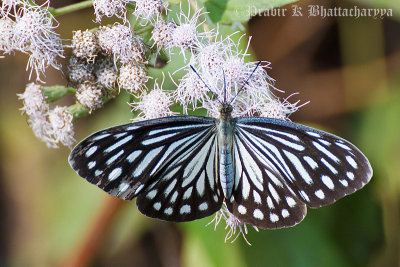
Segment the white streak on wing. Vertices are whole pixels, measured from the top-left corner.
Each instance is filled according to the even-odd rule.
[[[242,195],[245,200],[247,200],[249,196],[250,190],[250,185],[248,181],[248,179],[245,173],[243,173],[242,178]]]
[[[178,134],[180,133],[176,132],[175,133],[171,133],[169,134],[163,135],[156,137],[148,139],[143,140],[142,143],[143,145],[147,145],[157,143],[165,140]]]
[[[318,163],[314,161],[311,157],[307,156],[303,156],[303,158],[314,171],[318,166]]]
[[[196,186],[197,191],[200,197],[201,195],[201,198],[204,194],[205,188],[205,171],[203,170],[200,176],[197,181]]]
[[[133,138],[133,135],[130,135],[120,140],[116,143],[104,150],[104,153],[108,153],[123,145],[128,142]]]
[[[248,128],[256,130],[263,132],[269,132],[285,136],[292,139],[296,141],[300,141],[299,137],[290,133],[282,131],[275,130],[263,127],[256,126],[254,125],[250,125],[239,123],[237,125],[243,128]]]
[[[128,134],[128,132],[121,132],[123,133],[115,134],[114,137],[115,138],[117,139]]]
[[[215,150],[216,152],[215,146],[215,142],[214,145],[212,149],[211,150],[206,166],[206,172],[208,179],[210,188],[213,190],[214,190],[215,182],[215,177],[214,173],[215,169]]]
[[[280,201],[280,199],[279,195],[275,189],[270,182],[269,184],[268,182],[268,188],[270,192],[272,197],[274,198],[277,203],[281,202]]]
[[[92,138],[93,142],[94,141],[100,140],[107,137],[111,135],[112,134],[106,133],[104,134],[102,134]]]
[[[195,124],[191,125],[179,126],[164,128],[158,129],[149,131],[148,135],[154,135],[168,131],[175,132],[176,132],[188,129],[195,128],[200,128],[209,127],[212,125],[210,124]]]
[[[118,188],[119,192],[122,193],[128,189],[129,187],[129,183],[124,182],[120,184]]]
[[[176,173],[180,170],[180,166],[179,166],[177,167],[176,167],[173,169],[172,170],[168,169],[168,172],[162,176],[162,181],[167,181],[174,177]]]
[[[260,196],[254,189],[253,192],[254,202],[258,204],[262,204],[262,201]]]
[[[321,158],[321,162],[334,174],[338,174],[338,171],[327,161],[323,158]]]
[[[131,163],[143,152],[140,150],[136,150],[131,153],[129,155],[126,159],[129,163]]]
[[[284,150],[283,151],[284,153],[292,163],[297,171],[298,171],[302,179],[309,185],[313,184],[313,180],[311,178],[309,174],[302,164],[300,160],[293,154],[288,151]]]
[[[87,158],[94,154],[97,150],[98,147],[97,146],[93,146],[89,148],[85,153],[85,155]]]
[[[141,128],[141,126],[130,126],[125,129],[128,131],[130,131],[135,130],[139,128]]]
[[[273,135],[267,135],[271,138],[281,143],[286,146],[294,149],[300,151],[302,151],[306,148],[303,146],[290,141],[284,139]]]
[[[177,182],[177,179],[173,179],[166,189],[165,188],[164,194],[166,198],[170,193],[171,193],[175,186]]]
[[[137,177],[141,175],[146,168],[154,159],[160,152],[163,148],[163,146],[152,149],[147,154],[141,161],[137,166],[135,170],[133,171],[132,175],[133,177]]]
[[[275,155],[273,155],[268,151],[264,148],[262,154],[267,154],[269,158],[271,158],[274,162],[273,166],[269,164],[266,166],[269,166],[273,168],[278,173],[279,173],[278,169],[277,171],[275,165],[278,165],[280,169],[284,172],[291,182],[294,182],[294,177],[292,173],[286,163],[278,149],[273,145],[268,142],[253,135],[249,133],[245,133],[249,136],[250,136],[251,140],[257,141],[259,142],[257,142],[260,148],[263,146],[269,149]]]
[[[203,167],[207,156],[210,150],[213,139],[211,137],[207,142],[196,155],[194,155],[190,162],[185,167],[183,174],[183,180],[182,187],[186,187],[187,185],[193,181]]]
[[[318,139],[319,142],[327,146],[330,146],[331,144],[329,141],[321,139]]]
[[[189,199],[190,198],[192,193],[193,187],[189,187],[185,192],[183,196],[183,200]]]
[[[335,142],[336,145],[346,150],[350,151],[351,149],[351,148],[344,144],[339,142]]]
[[[177,149],[177,151],[182,151],[182,149],[187,147],[187,145],[182,148],[182,144],[186,143],[189,139],[193,138],[193,136],[189,136],[182,139],[172,143],[171,144],[168,148],[163,154],[162,158],[158,161],[157,165],[155,166],[150,174],[152,176],[159,168],[175,149]]]
[[[309,134],[308,135],[319,138],[321,137],[321,135],[315,132],[309,131],[305,133]]]
[[[283,185],[279,179],[279,178],[276,177],[275,174],[274,174],[267,169],[265,169],[265,171],[267,175],[274,184],[281,188],[283,187]]]
[[[122,150],[118,152],[118,153],[114,155],[106,161],[106,164],[107,166],[111,164],[116,160],[122,155],[124,154],[124,150],[122,148]]]
[[[315,147],[321,152],[327,156],[331,159],[336,162],[340,162],[340,159],[338,158],[324,147],[318,143],[314,141],[312,142]]]
[[[237,140],[242,157],[244,169],[247,171],[249,177],[255,186],[261,191],[263,190],[262,181],[262,173],[256,162],[254,161],[253,157],[249,154],[247,150],[244,146],[241,141]]]
[[[354,159],[350,156],[347,156],[345,157],[348,163],[349,163],[355,170],[358,166]]]

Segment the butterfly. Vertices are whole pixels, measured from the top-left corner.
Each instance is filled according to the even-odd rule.
[[[242,89],[228,102],[226,92],[225,74],[223,71],[224,83],[224,97],[222,102],[216,97],[221,106],[218,118],[191,116],[166,117],[122,125],[103,130],[89,136],[75,147],[69,157],[70,166],[82,177],[111,195],[124,200],[131,200],[135,197],[138,209],[147,216],[164,220],[178,222],[189,221],[209,216],[221,209],[223,204],[242,223],[247,223],[263,229],[273,229],[293,226],[303,220],[307,211],[306,207],[316,208],[327,205],[363,187],[371,179],[373,171],[368,160],[359,149],[349,142],[337,136],[299,124],[273,118],[253,117],[233,118],[231,104]],[[191,67],[211,93],[215,95],[192,66]],[[245,83],[249,80],[261,62],[260,61]]]
[[[135,197],[138,209],[147,216],[173,222],[189,221],[206,217],[220,210],[224,202],[230,212],[242,222],[264,229],[273,229],[293,226],[303,220],[306,214],[306,207],[316,208],[330,204],[347,195],[363,187],[371,179],[373,171],[368,160],[357,147],[340,137],[302,125],[277,119],[260,117],[248,117],[232,118],[232,105],[224,99],[221,106],[219,118],[192,116],[166,117],[122,125],[103,130],[93,134],[85,139],[74,148],[69,157],[69,163],[79,175],[111,195],[124,200],[131,200]]]

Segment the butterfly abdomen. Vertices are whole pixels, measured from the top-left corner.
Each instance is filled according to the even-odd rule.
[[[234,170],[232,154],[233,142],[233,130],[234,126],[233,123],[230,114],[223,114],[219,120],[218,129],[218,139],[219,161],[219,174],[221,185],[225,198],[229,199],[232,195],[234,180]]]

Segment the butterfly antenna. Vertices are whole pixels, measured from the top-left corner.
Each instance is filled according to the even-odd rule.
[[[230,102],[229,104],[230,104],[235,100],[238,95],[243,89],[244,87],[248,82],[254,73],[261,63],[261,61],[259,61],[257,65],[252,72],[248,78],[238,92],[233,98]]]
[[[196,74],[207,88],[212,94],[221,105],[222,105],[221,101],[219,100],[217,96],[209,87],[204,81],[192,65],[190,65],[191,68]]]

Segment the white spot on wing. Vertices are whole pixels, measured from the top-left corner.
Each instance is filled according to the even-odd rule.
[[[291,206],[291,208],[295,206],[296,204],[295,200],[291,197],[287,196],[289,197],[286,197],[286,201],[289,206],[290,208]]]
[[[308,195],[304,192],[306,191],[301,190],[303,191],[299,191],[300,194],[303,199],[308,202],[310,201]]]
[[[268,135],[268,136],[277,141],[288,147],[292,148],[298,151],[302,151],[306,148],[305,147],[296,143],[289,141],[286,140],[282,138],[272,135]]]
[[[103,170],[96,170],[94,174],[95,174],[96,177],[101,175],[103,172]]]
[[[190,206],[186,204],[187,205],[183,205],[180,210],[180,214],[189,214],[191,212],[191,208]]]
[[[348,184],[347,180],[343,179],[339,180],[339,181],[343,186],[347,187],[348,185]]]
[[[164,212],[166,215],[171,215],[173,213],[173,209],[170,207],[169,207],[165,209]]]
[[[321,179],[323,183],[324,183],[326,187],[332,190],[334,189],[334,184],[329,176],[323,175],[322,175]]]
[[[279,216],[278,215],[274,213],[270,213],[270,221],[274,223],[278,221],[279,221]]]
[[[178,134],[178,132],[173,133],[164,135],[163,135],[153,138],[143,140],[142,143],[143,145],[147,145],[157,143],[164,141],[169,138],[174,136]]]
[[[245,200],[247,200],[249,196],[250,192],[250,185],[248,181],[247,177],[245,173],[243,173],[242,178],[242,195]]]
[[[351,180],[354,180],[354,176],[355,177],[353,172],[346,172],[346,176]]]
[[[204,195],[205,187],[205,172],[204,169],[202,173],[198,179],[198,180],[196,184],[196,189],[199,195],[199,196],[203,196]]]
[[[318,133],[310,131],[306,132],[308,135],[313,136],[319,138],[321,137]]]
[[[254,219],[255,218],[261,220],[263,220],[264,216],[264,215],[260,209],[255,209],[253,212]]]
[[[198,208],[200,211],[204,211],[208,209],[208,204],[205,202],[201,203],[198,207]]]
[[[123,193],[125,191],[129,188],[129,184],[125,182],[124,182],[120,184],[118,188],[119,192]]]
[[[154,199],[154,198],[156,195],[158,191],[157,189],[155,189],[151,190],[151,191],[147,193],[146,197],[149,199]]]
[[[287,218],[290,214],[288,210],[286,209],[282,209],[281,213],[283,218]]]
[[[116,167],[118,168],[113,169],[108,176],[108,180],[111,181],[112,181],[119,177],[120,176],[122,172],[122,168],[120,167]]]
[[[320,199],[324,199],[325,197],[325,196],[324,192],[320,189],[316,191],[315,190],[315,195]]]
[[[161,203],[159,202],[157,202],[153,204],[153,208],[158,211],[158,209],[159,211],[161,207]]]
[[[94,141],[100,140],[106,137],[110,136],[110,134],[108,133],[104,133],[106,134],[102,134],[97,136],[91,139]]]
[[[175,191],[170,199],[170,203],[172,204],[176,201],[178,194],[178,193],[179,192]]]
[[[91,169],[96,166],[96,161],[90,161],[87,165],[89,170],[90,169]]]
[[[351,149],[351,148],[344,144],[339,142],[336,142],[335,144],[340,147],[346,150],[350,151]]]
[[[246,207],[242,206],[244,205],[239,205],[238,208],[237,207],[239,213],[243,215],[246,214],[247,210]]]

